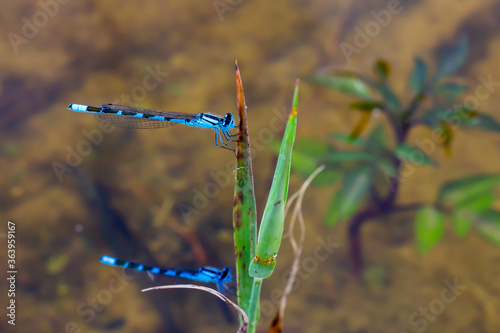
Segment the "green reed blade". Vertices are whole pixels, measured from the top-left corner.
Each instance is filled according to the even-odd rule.
[[[233,221],[236,262],[237,284],[237,296],[239,305],[247,314],[252,291],[253,278],[249,275],[248,268],[252,258],[255,256],[256,232],[256,205],[254,191],[253,174],[250,147],[245,99],[240,72],[236,62],[237,102],[240,120],[238,128],[240,135],[238,135],[236,169],[236,177],[233,208]]]
[[[281,146],[275,173],[270,192],[263,215],[257,244],[256,255],[250,264],[249,273],[252,277],[261,279],[269,277],[272,273],[276,264],[275,260],[280,246],[283,233],[285,213],[285,207],[287,196],[289,182],[291,163],[292,150],[295,137],[297,122],[298,79],[295,88],[292,111],[287,124]]]

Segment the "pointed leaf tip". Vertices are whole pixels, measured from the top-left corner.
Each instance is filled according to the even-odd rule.
[[[236,73],[237,95],[237,105],[240,117],[240,123],[242,118],[244,118],[243,114],[246,110],[246,106],[244,92],[241,75],[237,63],[237,61],[235,61],[236,67]],[[246,131],[246,129],[247,125],[245,123],[245,129],[240,127],[240,132],[248,133]],[[245,118],[246,120],[246,115]]]
[[[297,77],[296,82],[294,94],[293,100],[292,113],[296,113],[297,105],[298,107],[298,98],[299,84],[299,80]]]

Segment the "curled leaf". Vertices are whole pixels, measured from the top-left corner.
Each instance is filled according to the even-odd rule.
[[[371,112],[363,112],[360,117],[360,118],[353,129],[350,135],[350,139],[353,140],[359,137],[366,128],[368,124],[371,117]]]
[[[258,279],[263,279],[269,277],[272,273],[276,264],[276,257],[280,247],[283,234],[284,222],[285,206],[287,198],[290,173],[292,152],[294,143],[297,123],[298,80],[297,80],[292,111],[285,130],[274,176],[269,195],[264,211],[258,237],[256,252],[255,256],[251,262],[249,268],[249,273],[251,277]]]

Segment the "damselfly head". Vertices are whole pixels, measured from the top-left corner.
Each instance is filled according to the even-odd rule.
[[[226,130],[230,129],[234,127],[235,127],[234,118],[233,120],[233,115],[230,113],[226,113],[226,116],[225,114],[223,122],[222,124],[222,128]]]
[[[231,270],[228,266],[221,271],[221,274],[219,278],[221,280],[226,280],[226,282],[230,282],[232,281]]]

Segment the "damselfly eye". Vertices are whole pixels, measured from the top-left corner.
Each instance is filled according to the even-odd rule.
[[[233,117],[231,113],[226,113],[224,122],[224,126],[228,126],[232,123]]]
[[[231,270],[229,270],[231,269],[227,267],[223,269],[221,274],[220,279],[224,279],[229,275],[230,275]]]

